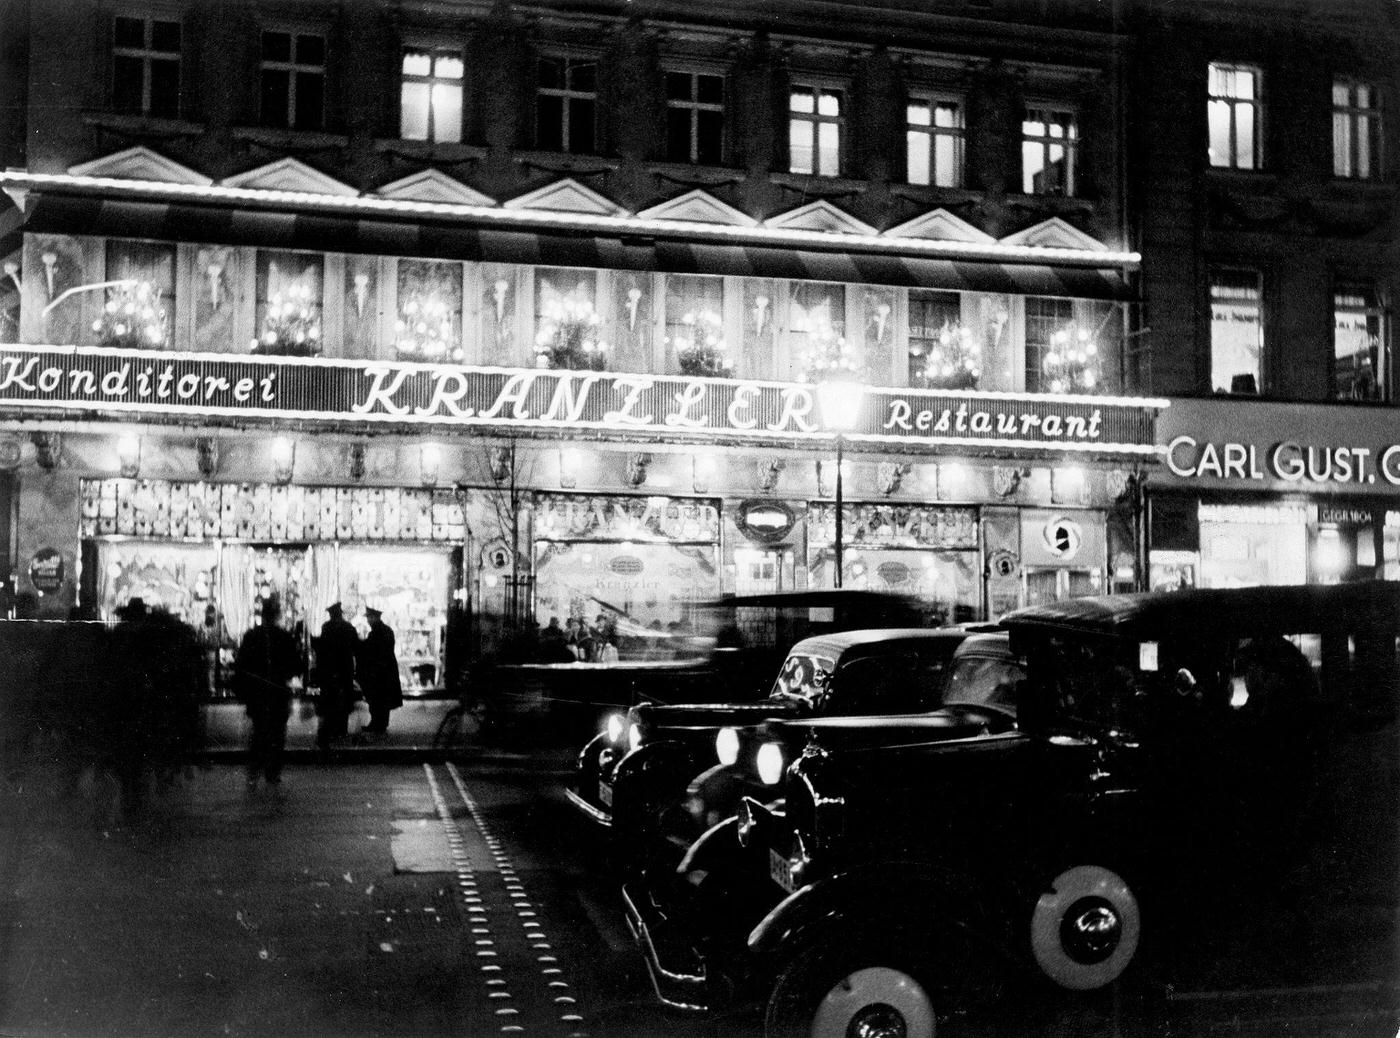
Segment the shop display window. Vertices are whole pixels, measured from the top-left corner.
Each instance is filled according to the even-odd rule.
[[[462,332],[463,278],[461,264],[449,261],[400,260],[398,264],[397,295],[398,313],[395,326],[395,348],[399,359],[435,362],[463,360]]]
[[[346,614],[363,638],[369,630],[363,607],[372,606],[383,611],[383,620],[394,632],[402,685],[406,694],[421,693],[441,687],[445,680],[444,655],[452,562],[447,550],[389,546],[343,546],[338,553],[338,592],[321,594],[325,601],[317,618],[324,619],[324,608],[334,601],[341,601]]]
[[[843,550],[843,588],[909,595],[929,605],[929,625],[971,621],[981,616],[980,554],[976,550],[954,551],[934,551],[923,549],[876,548],[846,545]],[[815,588],[834,588],[835,562],[834,550],[822,547],[809,558],[809,586]]]
[[[1299,584],[1307,583],[1308,538],[1306,509],[1281,506],[1222,506],[1202,505],[1199,512],[1201,569],[1200,585],[1204,587],[1222,587]]]

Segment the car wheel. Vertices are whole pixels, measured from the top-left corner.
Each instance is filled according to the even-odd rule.
[[[908,966],[889,953],[861,952],[824,945],[800,955],[781,972],[767,1001],[764,1038],[933,1038],[937,1028],[935,1005],[927,989]]]
[[[1094,990],[1117,979],[1132,961],[1138,945],[1141,923],[1138,903],[1130,887],[1117,873],[1101,866],[1076,866],[1058,874],[1038,900],[1031,918],[1031,946],[1037,963],[1046,976],[1062,987],[1073,990]]]

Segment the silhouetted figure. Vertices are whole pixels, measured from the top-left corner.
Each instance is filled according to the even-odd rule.
[[[365,614],[369,622],[369,632],[360,644],[358,660],[358,679],[370,711],[370,720],[363,730],[367,733],[381,735],[386,733],[390,711],[402,705],[402,689],[395,649],[394,632],[382,620],[382,611],[372,607],[365,607]]]
[[[147,605],[141,597],[133,597],[116,610],[120,622],[112,629],[110,678],[113,686],[107,709],[101,711],[106,723],[97,725],[98,733],[110,739],[110,762],[120,784],[122,810],[127,817],[138,814],[144,805],[147,770],[156,755],[157,711],[154,692],[151,636]]]
[[[291,700],[290,680],[300,671],[300,657],[293,636],[275,623],[280,614],[280,602],[274,597],[263,601],[261,623],[244,634],[235,662],[236,689],[252,723],[252,731],[247,776],[249,788],[255,788],[259,774],[274,788],[280,783]]]
[[[557,616],[551,616],[548,625],[539,633],[539,661],[543,663],[570,663],[576,660],[573,650],[568,645],[565,632],[560,626]]]
[[[355,662],[361,641],[353,625],[344,619],[341,602],[337,602],[328,607],[329,618],[322,626],[316,647],[320,689],[317,705],[320,718],[317,736],[318,748],[326,752],[335,740],[344,738],[347,733],[348,717],[356,698],[354,688]]]
[[[145,626],[149,653],[150,693],[150,762],[160,780],[169,783],[190,763],[202,744],[200,705],[208,690],[204,653],[194,629],[164,609],[151,610]]]

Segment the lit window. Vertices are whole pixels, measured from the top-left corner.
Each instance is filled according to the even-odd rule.
[[[961,321],[961,295],[957,292],[910,289],[908,304],[909,386],[921,388],[975,388],[980,369],[980,350],[964,336]]]
[[[114,22],[112,86],[113,108],[122,112],[164,118],[177,118],[179,113],[181,26],[178,22],[144,17],[118,16]]]
[[[1076,116],[1074,112],[1060,107],[1034,106],[1026,108],[1022,129],[1023,190],[1024,194],[1073,196],[1076,192],[1078,150],[1079,142]]]
[[[1388,336],[1384,311],[1374,287],[1353,285],[1337,287],[1334,292],[1334,353],[1333,362],[1334,398],[1344,400],[1384,401],[1388,396],[1389,368]]]
[[[257,335],[252,344],[252,351],[265,354],[310,356],[321,352],[322,308],[324,285],[324,262],[321,254],[258,250],[256,265],[256,303],[255,318]]]
[[[401,94],[401,135],[404,139],[440,142],[459,142],[462,137],[463,83],[464,68],[461,52],[453,50],[411,49],[403,52]]]
[[[723,279],[719,276],[668,274],[665,279],[665,332],[671,369],[690,375],[720,376],[732,369],[723,322]]]
[[[713,165],[721,163],[724,125],[724,81],[721,75],[684,71],[667,71],[665,76],[667,100],[667,156],[670,161]]]
[[[269,126],[301,130],[320,130],[324,124],[325,66],[325,42],[323,36],[286,31],[264,31],[261,38],[260,107],[262,124]]]
[[[1251,394],[1259,392],[1262,387],[1263,332],[1261,279],[1256,271],[1233,269],[1218,269],[1211,272],[1211,378],[1213,391]]]
[[[809,85],[795,85],[790,92],[789,144],[790,150],[790,172],[835,177],[841,170],[840,156],[843,125],[843,94],[841,90]]]
[[[546,57],[539,60],[538,73],[536,144],[543,150],[588,154],[596,150],[595,137],[597,98],[597,67],[595,62],[561,57]]]
[[[1113,304],[1091,300],[1048,297],[1027,297],[1025,301],[1025,384],[1028,392],[1085,394],[1114,391],[1118,380],[1117,365],[1122,343],[1122,312]]]
[[[1209,67],[1208,97],[1209,159],[1211,166],[1242,169],[1259,169],[1262,164],[1260,152],[1260,131],[1262,112],[1259,70],[1249,67],[1211,63]]]
[[[92,326],[97,344],[103,346],[144,349],[161,349],[169,346],[175,319],[175,247],[170,245],[109,239],[106,245],[106,273],[109,284],[106,289],[103,310]]]
[[[1338,79],[1333,83],[1333,120],[1334,176],[1361,179],[1373,179],[1380,174],[1382,124],[1379,93],[1373,84]]]
[[[964,120],[962,103],[956,100],[912,98],[907,102],[907,179],[910,184],[949,187],[962,187],[964,162]]]

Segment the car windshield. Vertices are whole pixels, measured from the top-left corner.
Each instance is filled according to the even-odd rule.
[[[817,656],[793,654],[786,659],[771,691],[770,698],[798,698],[811,702],[825,693],[835,666],[833,659]]]
[[[954,661],[945,688],[944,705],[973,707],[996,710],[1014,717],[1016,713],[1016,685],[1025,678],[1025,671],[1017,661],[1003,658],[965,657]]]

